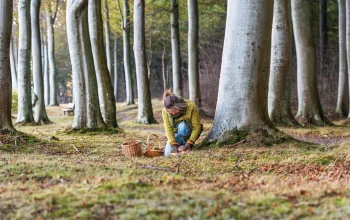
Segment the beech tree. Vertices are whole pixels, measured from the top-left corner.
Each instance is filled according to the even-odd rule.
[[[114,91],[115,101],[117,101],[118,89],[118,79],[119,81],[118,74],[118,40],[116,36],[114,39],[114,57],[113,55],[114,59],[113,58],[114,66],[114,87],[113,85]]]
[[[12,89],[17,89],[17,68],[15,56],[13,44],[13,38],[11,38],[10,49],[10,59],[11,71],[12,85]]]
[[[11,41],[13,13],[13,0],[1,0],[0,3],[0,91],[1,89],[0,98],[1,107],[0,110],[0,129],[15,130],[12,123],[11,115],[12,97],[11,79],[10,48],[12,51],[12,47],[10,47]]]
[[[49,79],[50,79],[49,75],[48,66],[48,49],[47,42],[44,36],[43,47],[43,58],[44,56],[43,62],[44,62],[43,66],[44,66],[43,70],[44,84],[44,95],[45,105],[48,106],[49,106],[50,102],[50,83]]]
[[[111,34],[109,20],[109,15],[108,0],[104,0],[104,18],[105,38],[106,54],[107,64],[108,70],[110,74],[112,83],[113,85],[114,79],[112,64],[112,60],[111,45],[111,38],[110,36]]]

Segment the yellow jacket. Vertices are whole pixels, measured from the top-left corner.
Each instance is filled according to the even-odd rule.
[[[177,143],[175,137],[174,133],[178,132],[177,131],[177,125],[183,120],[187,120],[185,121],[191,122],[192,127],[192,131],[190,137],[187,142],[193,145],[198,138],[202,130],[202,125],[200,122],[200,118],[199,114],[198,109],[194,102],[185,99],[186,105],[187,103],[187,108],[185,113],[182,117],[174,118],[174,126],[173,128],[169,119],[169,116],[165,108],[163,108],[162,113],[167,138],[169,143],[172,145]]]

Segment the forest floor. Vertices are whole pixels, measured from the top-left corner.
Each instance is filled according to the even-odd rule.
[[[0,219],[55,219],[59,218],[92,219],[205,219],[209,218],[224,219],[295,219],[299,218],[318,219],[347,219],[350,214],[350,127],[292,128],[279,128],[284,132],[298,139],[317,144],[294,141],[267,147],[252,146],[246,143],[221,147],[196,150],[178,157],[139,158],[131,160],[123,156],[120,145],[128,139],[136,139],[145,142],[149,134],[156,134],[161,137],[162,145],[166,143],[161,117],[161,101],[153,100],[154,113],[159,124],[149,125],[136,124],[137,107],[117,104],[118,123],[123,132],[90,132],[75,134],[63,132],[72,124],[73,116],[63,117],[61,107],[48,107],[47,111],[54,124],[37,126],[16,126],[17,130],[24,133],[11,134],[0,134]],[[202,140],[210,129],[213,121],[205,120]]]

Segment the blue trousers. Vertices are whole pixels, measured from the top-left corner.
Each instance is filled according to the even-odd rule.
[[[191,134],[191,128],[188,127],[184,121],[183,121],[179,123],[177,127],[177,133],[174,134],[176,140],[179,145],[185,145]],[[171,152],[171,146],[169,142],[166,145],[164,154],[165,156],[169,156]]]

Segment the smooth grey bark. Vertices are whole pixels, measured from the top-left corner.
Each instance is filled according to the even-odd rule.
[[[346,7],[345,11],[346,17],[346,45],[347,63],[347,73],[348,83],[349,89],[350,89],[350,52],[350,2],[348,1],[346,1]],[[349,123],[350,121],[350,100],[349,102],[349,111],[348,116],[346,120],[346,123]],[[350,95],[350,90],[347,91],[349,91],[349,95]],[[348,97],[349,100],[349,96],[348,95]]]
[[[205,142],[214,142],[219,143],[233,142],[238,132],[248,132],[257,128],[263,128],[270,131],[276,131],[272,123],[269,118],[267,105],[269,72],[272,18],[273,12],[273,0],[248,0],[244,1],[238,0],[228,0],[226,27],[224,45],[218,95],[218,99],[213,127]]]
[[[12,99],[11,76],[11,68],[10,59],[12,59],[10,56],[10,50],[12,50],[12,47],[10,47],[11,41],[13,13],[13,0],[1,0],[0,3],[0,92],[0,101],[1,105],[0,112],[0,129],[15,130],[12,123],[11,115]]]
[[[10,49],[10,61],[11,71],[12,85],[12,89],[17,89],[17,68],[15,56],[13,45],[13,38],[11,38]]]
[[[349,112],[349,100],[348,81],[347,62],[346,39],[346,0],[338,0],[338,6],[339,38],[339,74],[338,89],[337,102],[336,111],[335,111],[338,116],[347,116]]]
[[[183,96],[182,84],[181,63],[181,53],[180,46],[179,25],[179,5],[177,1],[178,0],[171,0],[171,19],[170,17],[171,23],[171,35],[172,57],[172,65],[173,87],[173,92],[179,96]]]
[[[163,91],[165,92],[167,89],[167,80],[165,68],[165,56],[166,48],[164,44],[164,47],[162,55],[162,70],[163,86]]]
[[[319,24],[320,44],[320,72],[323,73],[324,73],[326,64],[327,50],[328,41],[327,32],[327,0],[319,0]]]
[[[118,127],[116,119],[116,107],[114,94],[113,87],[110,74],[108,70],[105,49],[103,43],[103,30],[102,21],[101,4],[101,0],[89,0],[88,7],[89,32],[90,36],[93,57],[97,79],[98,88],[98,92],[100,104],[101,111],[104,121],[106,125],[114,128]]]
[[[134,46],[135,62],[137,79],[138,101],[138,111],[137,122],[143,124],[147,124],[156,123],[156,120],[154,119],[150,93],[149,82],[147,71],[147,65],[145,43],[145,0],[134,0]]]
[[[55,15],[53,18],[51,10],[51,5],[50,5],[46,7],[46,14],[47,32],[48,52],[49,65],[49,69],[50,95],[50,100],[49,105],[52,106],[58,106],[57,95],[57,84],[58,86],[57,79],[57,70],[55,54],[54,32],[54,27],[53,27],[55,20]],[[58,4],[57,1],[56,4]]]
[[[308,0],[291,0],[292,17],[297,58],[297,78],[298,100],[298,111],[296,117],[297,121],[302,125],[309,124],[320,126],[327,124],[331,124],[325,117],[320,102],[317,85],[316,62],[316,54],[314,38],[312,34],[310,11],[311,9]]]
[[[31,81],[31,67],[30,63],[31,57],[31,42],[30,1],[26,0],[18,0],[18,11],[19,33],[19,40],[18,65],[18,106],[17,123],[31,123],[35,121],[32,114]]]
[[[189,94],[189,99],[197,104],[200,109],[201,106],[200,85],[199,82],[199,59],[198,36],[199,32],[198,11],[198,4],[197,0],[188,0],[188,72]]]
[[[113,85],[114,91],[115,101],[117,101],[118,93],[118,79],[119,81],[118,76],[118,40],[115,36],[114,41],[114,87]]]
[[[109,14],[108,1],[106,0],[104,0],[104,15],[105,21],[104,19],[105,37],[106,52],[107,64],[108,70],[110,74],[112,82],[114,82],[114,78],[112,62],[111,42],[110,32],[111,33],[110,29],[109,18]]]
[[[293,126],[298,125],[291,111],[290,100],[291,83],[290,70],[291,44],[290,23],[289,0],[274,0],[274,13],[272,31],[271,54],[269,83],[268,102],[268,110],[270,119],[274,124]]]
[[[44,40],[43,51],[44,62],[43,66],[44,66],[43,70],[44,84],[44,94],[45,106],[49,106],[50,102],[50,83],[49,79],[48,62],[48,49],[47,42],[48,41]]]

